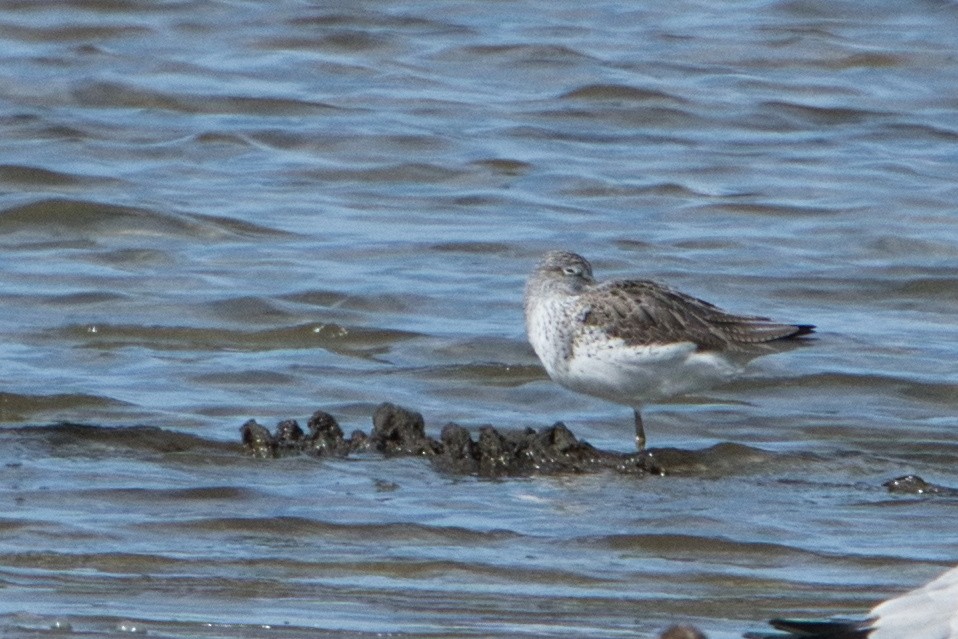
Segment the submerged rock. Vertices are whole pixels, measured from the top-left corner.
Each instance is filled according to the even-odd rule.
[[[389,403],[382,403],[373,414],[373,429],[369,440],[375,449],[387,455],[435,455],[440,453],[442,449],[441,443],[426,436],[424,420],[421,414]]]
[[[245,449],[251,454],[256,457],[267,458],[276,456],[276,447],[273,435],[263,426],[251,418],[240,427],[242,442]]]
[[[383,403],[375,410],[371,434],[356,430],[347,439],[334,416],[319,410],[307,422],[308,434],[303,431],[295,420],[282,420],[273,434],[254,420],[247,421],[240,429],[244,448],[252,455],[265,458],[296,454],[343,457],[360,450],[374,450],[388,456],[421,456],[429,459],[437,469],[443,472],[491,477],[595,472],[605,470],[634,475],[663,473],[651,452],[626,454],[600,450],[579,439],[561,422],[539,430],[501,431],[491,426],[480,427],[477,439],[465,427],[449,422],[441,430],[438,440],[426,435],[424,419],[420,413],[389,403]]]
[[[296,420],[290,419],[282,421],[277,425],[274,440],[275,447],[277,451],[283,451],[288,450],[297,452],[301,449],[305,434]]]
[[[958,489],[933,484],[916,475],[906,475],[888,481],[883,484],[891,493],[913,494],[920,495],[929,494],[953,496],[958,496]]]

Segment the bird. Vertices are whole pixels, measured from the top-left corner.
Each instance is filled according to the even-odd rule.
[[[815,331],[814,324],[777,323],[760,316],[731,314],[707,302],[651,280],[622,279],[599,282],[594,277],[591,263],[581,255],[566,251],[550,251],[539,261],[526,282],[524,294],[525,326],[529,342],[551,379],[567,389],[632,407],[634,412],[635,441],[638,452],[645,452],[646,438],[641,412],[645,404],[706,389],[736,377],[750,359],[784,349]]]
[[[698,628],[694,626],[686,624],[679,624],[670,626],[661,632],[658,639],[707,639],[707,636]]]
[[[958,639],[958,567],[954,567],[925,585],[876,605],[864,618],[852,619],[834,618],[820,621],[776,619],[769,622],[780,633],[747,633],[743,636],[750,639]]]

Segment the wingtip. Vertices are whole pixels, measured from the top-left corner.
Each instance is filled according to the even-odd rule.
[[[816,332],[816,326],[808,324],[793,325],[798,330],[789,337],[799,337],[811,334]]]
[[[873,619],[841,619],[837,618],[828,620],[782,619],[774,619],[769,621],[769,625],[778,630],[790,634],[777,636],[786,639],[867,639],[874,629]],[[766,639],[777,635],[764,635]]]

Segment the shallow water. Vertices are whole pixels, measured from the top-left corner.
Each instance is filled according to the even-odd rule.
[[[945,486],[958,486],[958,216],[958,66],[958,6],[944,2],[848,3],[801,1],[661,4],[508,2],[490,3],[114,2],[9,2],[0,13],[0,292],[2,332],[0,622],[4,636],[137,634],[171,637],[464,636],[651,636],[673,621],[694,621],[715,637],[733,637],[774,615],[852,613],[929,579],[958,559],[958,505],[954,497],[889,495],[882,482],[910,472]],[[546,378],[524,338],[520,298],[525,275],[542,252],[561,246],[590,257],[600,277],[635,275],[659,279],[727,308],[820,325],[814,346],[757,361],[743,379],[704,395],[647,409],[649,445],[707,452],[672,476],[639,479],[605,474],[491,481],[443,475],[421,459],[252,459],[241,454],[238,427],[251,416],[266,424],[324,409],[347,429],[368,429],[373,408],[385,399],[421,410],[433,435],[445,422],[536,429],[560,420],[596,446],[626,451],[632,445],[629,409],[563,391]]]

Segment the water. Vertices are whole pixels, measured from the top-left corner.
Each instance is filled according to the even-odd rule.
[[[955,211],[958,127],[958,6],[945,2],[846,3],[803,1],[656,4],[516,2],[477,3],[129,2],[8,2],[0,12],[0,299],[2,305],[0,624],[6,637],[145,634],[164,637],[651,636],[673,621],[694,621],[715,637],[733,637],[774,615],[851,613],[927,580],[958,558],[958,512],[954,498],[890,495],[881,482],[908,473],[958,487],[958,337],[958,218]],[[631,446],[630,410],[562,390],[545,378],[523,336],[520,288],[538,255],[554,247],[578,251],[593,260],[599,277],[638,275],[659,279],[732,310],[819,324],[815,346],[755,362],[746,378],[702,396],[645,411],[649,444],[698,451],[729,442],[673,476],[641,479],[599,475],[489,481],[442,475],[421,459],[250,459],[240,451],[238,427],[249,417],[268,423],[327,409],[349,429],[367,428],[375,406],[386,399],[422,411],[433,435],[445,423],[540,428],[560,419],[594,445],[625,451]]]

